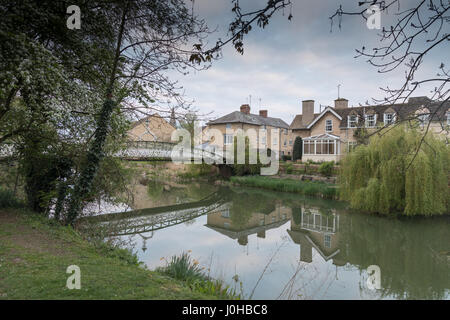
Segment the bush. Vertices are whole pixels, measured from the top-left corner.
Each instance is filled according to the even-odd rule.
[[[201,268],[196,260],[191,259],[190,255],[184,252],[179,256],[172,256],[165,267],[159,268],[158,271],[166,274],[173,278],[184,281],[188,281],[203,280],[207,278],[203,273]]]
[[[334,162],[335,161],[332,161],[328,162],[323,162],[319,167],[318,172],[323,175],[328,177],[332,175],[333,174]]]
[[[293,161],[299,160],[300,159],[301,161],[302,155],[302,138],[300,137],[296,137],[295,142],[294,140],[293,155],[292,157]]]
[[[288,164],[290,165],[286,166],[286,173],[289,174],[293,173],[293,168],[292,164]]]
[[[448,191],[448,179],[450,168],[450,148],[441,140],[436,137],[431,131],[424,137],[422,132],[412,128],[407,129],[403,126],[397,126],[381,136],[371,137],[369,145],[361,145],[353,152],[347,155],[342,162],[339,180],[342,199],[348,200],[353,208],[371,212],[386,214],[400,212],[405,215],[432,215],[449,213],[450,195]]]
[[[0,208],[15,208],[22,207],[23,203],[15,197],[14,192],[8,189],[4,189],[0,187]]]
[[[165,267],[159,268],[156,270],[171,277],[185,282],[195,291],[205,294],[217,296],[222,299],[240,299],[241,295],[236,293],[230,286],[226,285],[223,281],[212,279],[203,272],[204,268],[200,267],[199,262],[191,258],[189,254],[184,252],[179,256],[172,256]]]
[[[292,159],[291,155],[282,155],[282,161],[292,160],[290,159]]]

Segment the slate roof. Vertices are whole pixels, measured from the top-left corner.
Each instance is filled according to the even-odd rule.
[[[434,114],[434,112],[438,109],[442,102],[433,102],[426,97],[410,97],[408,103],[404,103],[388,105],[365,106],[359,107],[351,107],[343,109],[332,109],[342,117],[339,127],[344,128],[348,127],[347,121],[350,114],[354,114],[359,116],[359,120],[363,122],[364,114],[377,114],[377,121],[383,121],[383,116],[386,111],[390,112],[395,111],[398,120],[406,120],[409,118],[413,117],[415,112],[423,107],[427,108],[433,116],[431,120],[434,121],[441,121],[446,120],[446,114],[450,107],[450,102],[446,102],[442,108],[441,108]],[[306,130],[309,123],[305,124],[302,121],[302,115],[296,115],[290,126],[290,129],[295,130]],[[315,113],[312,121],[318,117],[321,113]]]
[[[288,129],[289,125],[280,118],[264,117],[254,114],[249,114],[237,111],[231,113],[217,119],[209,122],[208,125],[216,124],[235,123],[244,123],[256,125],[264,125],[281,128]]]

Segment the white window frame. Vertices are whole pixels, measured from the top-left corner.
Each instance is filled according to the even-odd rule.
[[[392,124],[396,121],[396,114],[394,113],[384,113],[384,117],[383,121],[385,126]],[[391,116],[392,117],[390,121],[387,118],[387,116]]]
[[[375,114],[369,114],[365,116],[365,123],[367,128],[375,128],[376,126],[377,119],[377,115]],[[373,121],[373,125],[371,127],[370,122],[371,121]],[[369,117],[373,117],[373,120],[369,120]]]
[[[261,143],[264,147],[266,144],[266,136],[262,136],[261,141]]]
[[[225,134],[223,135],[224,139],[224,145],[231,145],[233,142],[233,135],[231,134]],[[232,141],[227,141],[230,140]]]
[[[357,128],[358,119],[357,115],[349,115],[348,118],[348,128]],[[351,121],[352,117],[356,118],[353,121],[352,119]],[[353,124],[355,125],[352,125]]]
[[[327,119],[325,122],[325,131],[328,132],[332,132],[333,130],[333,124],[332,119]]]
[[[330,234],[324,234],[324,246],[327,248],[331,248],[331,245],[332,239]]]

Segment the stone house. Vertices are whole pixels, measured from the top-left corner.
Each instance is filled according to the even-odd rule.
[[[129,140],[134,142],[139,141],[171,142],[171,138],[172,132],[177,129],[169,122],[165,119],[156,113],[146,117],[137,121],[132,124],[130,129],[128,132]]]
[[[389,126],[396,122],[408,120],[415,121],[424,131],[430,121],[430,130],[437,133],[448,135],[448,129],[450,125],[450,103],[445,104],[442,109],[439,102],[433,102],[426,97],[410,97],[408,102],[390,105],[376,106],[348,107],[348,100],[342,98],[334,100],[334,107],[326,106],[318,113],[314,113],[314,100],[302,100],[302,114],[296,115],[289,128],[289,145],[293,147],[293,141],[299,136],[303,141],[303,153],[302,161],[338,161],[357,144],[358,138],[363,132],[369,133]]]
[[[207,127],[202,132],[203,134],[202,141],[211,145],[225,150],[232,147],[235,136],[241,132],[249,138],[250,147],[256,149],[266,149],[279,150],[280,155],[286,154],[291,151],[288,145],[289,130],[289,126],[286,122],[279,118],[268,117],[268,110],[260,110],[258,115],[250,113],[250,107],[247,103],[241,106],[239,111],[235,111],[217,119],[207,123]]]

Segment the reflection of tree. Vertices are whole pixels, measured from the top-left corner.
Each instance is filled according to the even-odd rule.
[[[232,196],[233,201],[230,210],[230,217],[233,225],[238,226],[242,226],[246,225],[251,217],[254,213],[258,213],[269,214],[275,210],[275,200],[271,198],[266,198],[261,196],[257,194],[247,193],[237,193]]]
[[[445,297],[445,293],[450,287],[450,269],[445,255],[433,254],[437,252],[445,252],[450,242],[450,237],[448,221],[443,220],[439,225],[435,220],[395,220],[370,216],[356,215],[349,216],[345,215],[341,219],[340,225],[343,239],[342,246],[348,245],[348,250],[343,250],[347,255],[346,260],[352,264],[359,266],[360,270],[366,269],[370,265],[374,264],[379,266],[381,270],[382,296],[392,295],[397,298],[416,299],[441,299]]]
[[[154,200],[158,200],[161,196],[163,192],[163,183],[156,181],[152,180],[148,182],[147,188],[147,192],[150,198]]]
[[[293,207],[292,210],[292,218],[296,226],[301,224],[302,208],[300,207]]]

